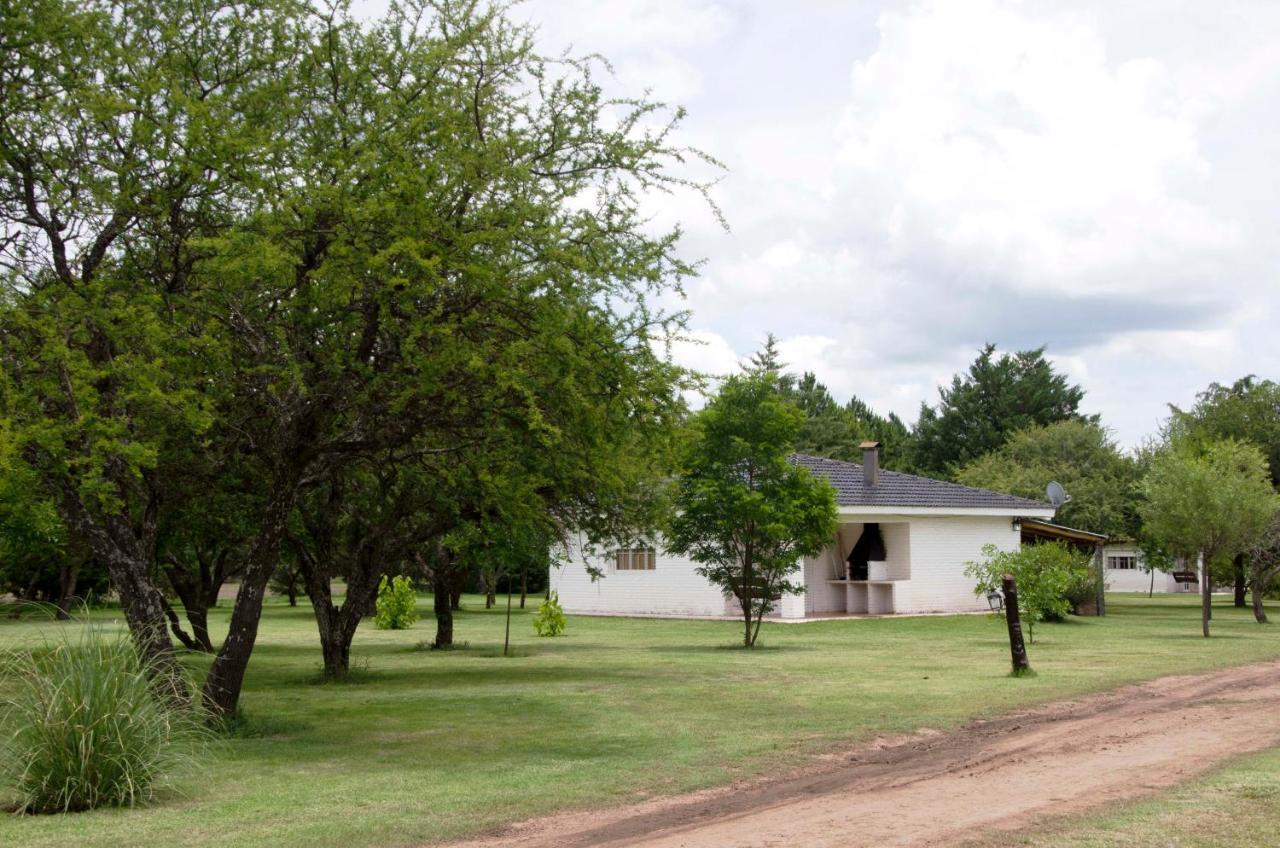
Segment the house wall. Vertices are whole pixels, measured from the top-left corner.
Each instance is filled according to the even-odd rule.
[[[655,569],[651,571],[616,571],[613,557],[584,557],[577,543],[570,546],[568,561],[552,573],[552,588],[559,593],[561,605],[567,612],[654,615],[722,616],[726,614],[726,600],[722,592],[695,572],[696,564],[687,558],[675,556],[658,548]],[[587,561],[605,573],[602,578],[592,581],[586,569]]]
[[[965,563],[982,559],[982,547],[991,543],[1003,550],[1016,550],[1021,540],[1009,516],[884,516],[866,517],[880,523],[888,555],[887,568],[889,578],[901,581],[895,588],[895,612],[955,612],[987,609],[986,601],[973,593],[975,581],[963,574]],[[589,558],[605,575],[597,581],[590,580],[581,551],[573,545],[568,562],[552,574],[553,586],[567,612],[646,615],[738,616],[737,603],[695,572],[697,564],[659,549],[654,571],[616,571],[612,556]],[[815,558],[804,560],[798,579],[804,579],[805,593],[784,596],[773,615],[790,619],[846,611],[845,587],[828,584],[859,537],[864,523],[855,516],[843,516],[837,543]]]
[[[1135,556],[1139,567],[1135,569],[1122,569],[1106,568],[1104,578],[1109,591],[1120,592],[1142,592],[1173,593],[1198,591],[1198,584],[1178,584],[1171,574],[1160,570],[1156,570],[1153,583],[1151,573],[1145,569],[1145,561],[1141,550],[1131,545],[1107,545],[1103,552],[1105,564],[1107,556]]]
[[[1011,518],[1006,516],[967,516],[945,517],[920,516],[912,518],[909,526],[911,555],[910,580],[907,593],[899,593],[898,612],[976,611],[989,609],[986,600],[974,594],[975,580],[963,574],[966,562],[983,560],[983,546],[990,544],[1007,551],[1017,550],[1021,543],[1020,532],[1013,529]]]

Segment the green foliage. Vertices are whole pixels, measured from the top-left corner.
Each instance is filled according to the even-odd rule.
[[[1176,440],[1189,439],[1203,444],[1214,440],[1229,438],[1251,443],[1261,450],[1267,458],[1272,485],[1280,485],[1280,385],[1270,380],[1259,380],[1251,374],[1228,386],[1214,383],[1198,395],[1195,405],[1188,411],[1173,407],[1169,429],[1171,437]]]
[[[806,371],[800,377],[784,372],[786,364],[782,362],[776,337],[770,332],[761,350],[750,357],[743,370],[752,375],[771,375],[776,378],[778,391],[804,413],[805,417],[796,438],[795,451],[802,453],[849,461],[861,461],[860,442],[871,439],[882,444],[881,456],[885,467],[908,471],[912,450],[912,435],[908,427],[893,412],[886,418],[878,414],[856,396],[842,406],[837,403],[826,386],[818,381],[815,374]]]
[[[567,619],[558,599],[558,593],[552,591],[540,604],[533,619],[533,626],[538,636],[545,637],[553,637],[563,634],[566,628]]]
[[[1139,474],[1137,464],[1121,453],[1104,428],[1093,422],[1071,419],[1014,433],[1004,445],[961,468],[954,477],[959,483],[1030,498],[1044,499],[1047,483],[1057,480],[1073,499],[1058,510],[1055,520],[1059,523],[1108,535],[1135,535],[1138,530],[1137,510]]]
[[[417,598],[410,577],[402,575],[397,575],[389,581],[386,576],[381,577],[376,603],[375,624],[380,629],[400,630],[409,628],[418,618],[417,607]]]
[[[775,375],[762,373],[727,378],[717,395],[692,420],[692,433],[682,457],[682,472],[674,487],[674,513],[667,535],[667,548],[698,563],[697,572],[738,600],[745,618],[744,645],[753,647],[762,616],[774,608],[774,599],[782,594],[803,592],[803,585],[789,579],[800,567],[801,558],[815,555],[832,542],[836,527],[835,493],[830,485],[787,461],[805,415],[779,393]]]
[[[1034,643],[1034,625],[1040,621],[1061,619],[1071,611],[1072,596],[1090,584],[1089,555],[1075,551],[1060,541],[1022,546],[1015,551],[1001,551],[994,545],[983,546],[984,561],[966,563],[964,573],[976,580],[975,594],[982,596],[991,591],[1000,591],[1004,574],[1013,575],[1017,586],[1019,610],[1026,625],[1030,641]]]
[[[0,740],[0,788],[17,796],[20,810],[37,813],[72,812],[108,806],[131,806],[152,800],[167,784],[194,764],[207,738],[196,712],[176,708],[158,696],[153,671],[140,660],[134,646],[124,634],[108,634],[86,621],[70,632],[62,632],[54,643],[35,649],[9,651],[0,659],[6,691],[3,736]]]
[[[1201,447],[1193,442],[1177,441],[1153,458],[1142,487],[1146,500],[1141,508],[1144,530],[1168,550],[1193,561],[1202,553],[1211,569],[1227,569],[1231,557],[1245,550],[1265,532],[1278,508],[1277,497],[1271,487],[1267,462],[1259,448],[1230,438]]]
[[[919,473],[948,478],[961,467],[1001,447],[1012,434],[1036,425],[1043,426],[1066,420],[1097,421],[1096,417],[1080,415],[1077,408],[1084,395],[1083,389],[1068,382],[1065,376],[1056,372],[1044,356],[1044,348],[996,355],[995,345],[988,344],[980,352],[965,374],[955,376],[949,387],[940,387],[940,402],[936,408],[923,404],[916,426],[914,464]]]

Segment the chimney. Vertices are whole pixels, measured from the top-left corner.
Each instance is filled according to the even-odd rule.
[[[860,444],[863,454],[863,466],[864,482],[871,487],[878,484],[880,478],[879,455],[880,443],[875,441],[865,441]]]

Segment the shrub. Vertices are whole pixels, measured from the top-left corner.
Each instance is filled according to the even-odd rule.
[[[560,635],[564,632],[567,622],[566,616],[558,601],[558,594],[552,591],[548,597],[541,602],[533,619],[533,626],[538,636],[551,637]]]
[[[1034,642],[1034,626],[1037,621],[1060,619],[1071,610],[1070,595],[1089,579],[1087,554],[1078,553],[1058,541],[1023,546],[1016,551],[1002,551],[992,544],[983,547],[984,561],[966,563],[965,574],[976,579],[975,594],[984,595],[993,590],[1000,591],[1004,574],[1011,574],[1016,580],[1020,612],[1026,624],[1030,641]]]
[[[107,634],[87,621],[80,622],[78,640],[64,632],[56,643],[33,650],[6,652],[0,665],[9,695],[4,701],[3,732],[0,738],[0,791],[15,796],[19,811],[35,813],[72,812],[107,806],[129,806],[150,801],[174,776],[194,765],[209,733],[194,710],[175,708],[157,693],[151,672],[124,633]]]
[[[417,607],[417,597],[410,578],[406,576],[397,576],[389,581],[384,575],[380,582],[376,604],[375,623],[378,628],[396,630],[409,628],[418,618]]]

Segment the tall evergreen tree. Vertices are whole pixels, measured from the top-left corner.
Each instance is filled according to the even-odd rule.
[[[1078,411],[1084,390],[1055,371],[1044,355],[1044,348],[997,355],[995,345],[987,344],[965,373],[956,375],[949,386],[939,388],[940,400],[936,408],[923,404],[915,429],[913,464],[920,473],[947,478],[952,477],[963,465],[1001,447],[1012,434],[1036,425],[1043,426],[1068,419],[1097,423],[1097,416],[1086,416]]]

